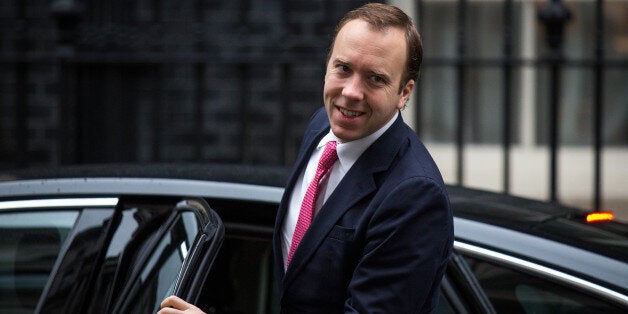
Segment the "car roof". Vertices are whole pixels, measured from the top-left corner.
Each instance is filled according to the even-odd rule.
[[[118,178],[157,178],[180,179],[228,182],[283,187],[285,183],[287,174],[287,168],[274,166],[230,164],[210,163],[205,164],[189,163],[147,163],[145,164],[106,164],[80,165],[53,167],[40,167],[24,169],[6,170],[0,172],[0,182],[5,181],[36,179],[73,178],[93,178],[97,177]]]
[[[628,263],[628,224],[613,221],[592,223],[587,223],[586,219],[587,211],[554,203],[538,201],[504,194],[471,189],[453,186],[449,186],[448,190],[454,209],[456,217],[477,221],[566,244]]]

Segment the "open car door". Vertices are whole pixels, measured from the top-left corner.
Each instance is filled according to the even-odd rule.
[[[202,199],[193,199],[185,199],[177,203],[168,220],[160,226],[160,231],[154,236],[158,238],[151,247],[143,248],[148,254],[137,254],[143,257],[135,263],[143,265],[136,270],[120,295],[120,299],[113,308],[113,313],[154,313],[159,310],[160,302],[170,295],[174,294],[195,305],[224,238],[224,226],[217,213]]]

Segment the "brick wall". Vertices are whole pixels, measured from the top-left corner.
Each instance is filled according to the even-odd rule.
[[[0,3],[2,18],[0,44],[0,169],[31,166],[103,162],[150,162],[173,161],[206,162],[212,161],[278,165],[292,163],[304,127],[311,113],[321,105],[325,55],[333,26],[346,11],[365,2],[352,0],[298,1],[227,0],[219,1],[79,1],[83,6],[77,15],[79,22],[62,33],[56,24],[64,11],[43,0],[26,2],[16,0]]]

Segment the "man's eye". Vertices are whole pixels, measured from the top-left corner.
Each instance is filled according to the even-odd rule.
[[[382,77],[377,75],[373,75],[372,77],[371,75],[371,81],[375,83],[381,83],[385,82],[383,78]]]
[[[349,72],[349,70],[350,70],[348,66],[344,65],[338,65],[337,67],[340,71],[345,72]]]

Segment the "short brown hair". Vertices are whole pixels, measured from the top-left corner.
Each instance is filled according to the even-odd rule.
[[[411,18],[400,9],[396,7],[379,3],[369,3],[365,5],[349,12],[340,20],[335,29],[327,57],[327,63],[329,62],[335,41],[338,33],[343,26],[352,20],[360,19],[366,22],[376,30],[384,30],[390,27],[400,28],[405,30],[405,34],[407,49],[407,56],[406,64],[400,85],[400,92],[409,80],[417,81],[419,76],[421,61],[422,63],[422,43],[418,32]]]

